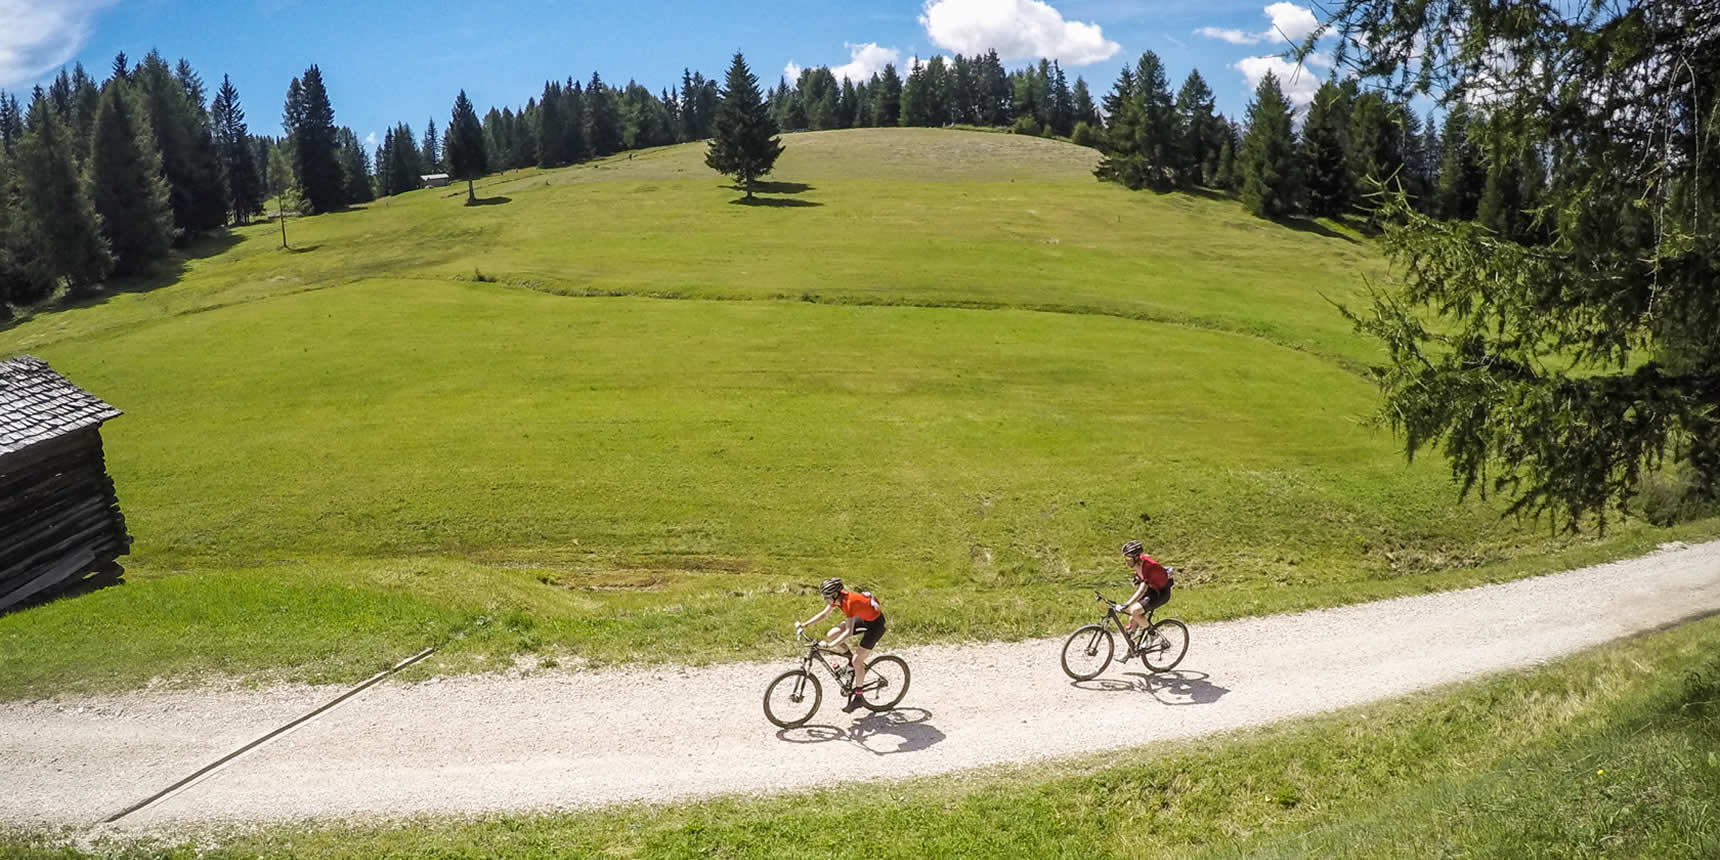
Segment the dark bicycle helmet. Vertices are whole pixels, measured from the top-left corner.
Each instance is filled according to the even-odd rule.
[[[1131,539],[1122,546],[1122,556],[1132,559],[1141,555],[1144,550],[1142,543],[1138,540]]]
[[[840,578],[835,577],[831,577],[824,580],[820,588],[821,594],[826,598],[833,598],[842,592],[843,588],[843,584]]]

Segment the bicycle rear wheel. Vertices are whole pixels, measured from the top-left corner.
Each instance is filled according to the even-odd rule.
[[[784,673],[772,681],[765,692],[763,704],[766,717],[773,724],[782,728],[796,728],[806,723],[816,712],[821,702],[822,693],[820,681],[808,671],[796,669]]]
[[[867,674],[861,695],[864,706],[875,712],[891,710],[901,701],[908,689],[910,678],[908,666],[900,657],[890,655],[875,658],[866,664]]]
[[[1101,625],[1091,624],[1077,629],[1067,639],[1062,652],[1062,668],[1069,677],[1078,681],[1090,680],[1102,673],[1112,660],[1115,645],[1111,632]]]
[[[1142,662],[1153,672],[1167,672],[1179,664],[1185,655],[1189,644],[1188,628],[1183,622],[1173,619],[1166,619],[1155,623],[1148,631],[1142,646]]]

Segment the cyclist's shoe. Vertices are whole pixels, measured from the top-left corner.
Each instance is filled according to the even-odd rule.
[[[849,702],[841,709],[844,713],[851,713],[863,707],[864,703],[863,696],[857,692],[850,696]]]

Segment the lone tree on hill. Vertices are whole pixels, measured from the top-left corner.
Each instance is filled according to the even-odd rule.
[[[741,53],[737,52],[730,67],[713,124],[713,133],[706,160],[707,165],[720,173],[732,176],[745,187],[747,200],[754,199],[753,186],[756,179],[769,173],[783,150],[776,123],[759,94],[756,78],[750,71]]]
[[[488,172],[488,162],[483,129],[465,92],[461,90],[454,102],[444,156],[452,179],[468,181],[468,198],[465,205],[476,205],[473,181]]]

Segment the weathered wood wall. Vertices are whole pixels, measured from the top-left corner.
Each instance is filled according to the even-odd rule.
[[[118,506],[113,482],[107,474],[99,430],[92,426],[0,457],[0,612],[30,598],[61,589],[84,578],[87,574],[111,568],[118,557],[127,553],[131,540]]]

